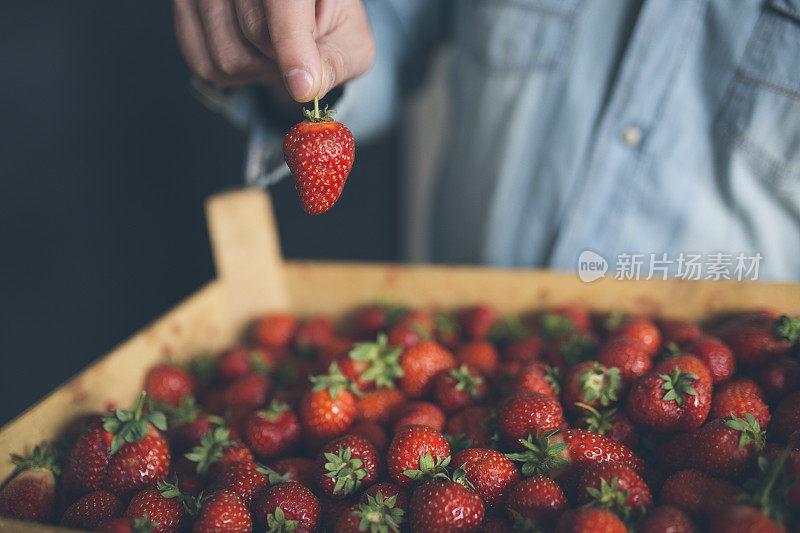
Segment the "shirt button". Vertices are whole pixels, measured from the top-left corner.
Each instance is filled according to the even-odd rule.
[[[629,126],[623,130],[622,135],[622,139],[625,144],[631,147],[636,147],[641,143],[643,135],[642,130],[637,126]]]

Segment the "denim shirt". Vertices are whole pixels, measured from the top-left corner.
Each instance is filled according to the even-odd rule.
[[[375,66],[368,74],[348,84],[338,105],[338,119],[350,126],[358,140],[381,130],[393,119],[391,110],[422,72],[420,66],[443,34],[453,49],[448,134],[432,205],[432,260],[441,262],[576,269],[581,251],[592,250],[611,262],[622,254],[741,253],[761,255],[760,278],[800,279],[800,0],[453,0],[365,0],[378,47]],[[280,132],[270,131],[268,118],[247,110],[247,91],[222,105],[228,113],[253,132],[248,171],[251,181],[271,181],[285,173],[280,156]]]

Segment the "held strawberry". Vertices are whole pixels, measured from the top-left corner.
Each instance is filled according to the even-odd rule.
[[[304,110],[305,120],[292,127],[285,137],[283,147],[285,160],[295,180],[295,185],[301,200],[302,207],[308,214],[319,214],[329,210],[338,199],[353,164],[355,147],[352,135],[346,126],[331,119],[330,115],[335,111],[326,109],[320,113],[318,99],[314,99],[314,111]]]
[[[11,478],[0,490],[0,516],[22,520],[41,522],[49,521],[53,516],[56,487],[56,478],[60,472],[60,467],[55,449],[46,444],[34,448],[31,456],[12,455],[12,461],[16,466]]]

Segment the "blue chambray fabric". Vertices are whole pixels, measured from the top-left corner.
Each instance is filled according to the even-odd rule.
[[[336,118],[349,125],[358,139],[376,133],[394,119],[392,110],[421,75],[427,55],[445,40],[453,49],[450,96],[452,111],[433,203],[431,259],[438,262],[575,269],[582,250],[593,250],[612,262],[621,253],[761,253],[760,278],[800,279],[800,0],[365,0],[379,51],[373,70],[345,87]],[[257,137],[251,145],[250,180],[272,181],[286,173],[278,158],[280,134],[269,132],[269,118],[254,114],[245,121]]]

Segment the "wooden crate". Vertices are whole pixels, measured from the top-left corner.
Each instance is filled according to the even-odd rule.
[[[244,190],[212,197],[206,206],[218,278],[44,398],[0,430],[0,479],[5,479],[13,469],[8,455],[13,452],[28,451],[38,442],[56,437],[70,418],[112,406],[131,406],[140,390],[148,367],[166,358],[186,359],[205,352],[213,352],[233,343],[252,319],[271,310],[290,309],[301,315],[322,313],[339,316],[360,305],[383,299],[419,306],[445,309],[481,302],[492,302],[501,312],[512,313],[570,303],[596,310],[622,309],[678,318],[701,319],[712,314],[767,306],[791,314],[800,315],[800,285],[753,282],[619,281],[607,278],[586,285],[573,274],[540,270],[496,269],[472,267],[424,266],[282,261],[269,198],[259,190]],[[0,531],[34,532],[66,531],[59,528],[0,519]]]

